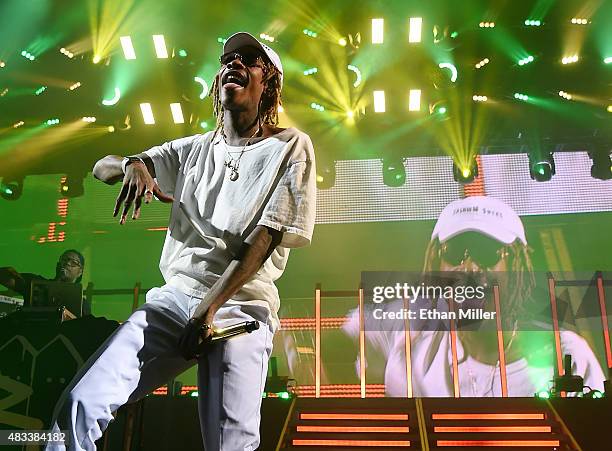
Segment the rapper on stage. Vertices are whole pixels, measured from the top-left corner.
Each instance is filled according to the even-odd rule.
[[[171,141],[128,158],[110,155],[95,163],[94,176],[109,185],[122,180],[122,186],[113,211],[123,225],[134,207],[130,217],[138,219],[143,205],[155,198],[172,204],[168,229],[159,265],[166,284],[148,291],[145,304],[133,313],[83,367],[61,397],[54,414],[53,430],[69,430],[72,449],[94,449],[117,408],[138,400],[193,365],[198,364],[199,416],[206,451],[255,450],[259,444],[260,409],[274,332],[278,329],[279,294],[273,282],[283,274],[290,250],[310,243],[314,226],[316,185],[313,147],[309,137],[295,128],[277,128],[283,72],[279,54],[246,32],[233,34],[225,43],[211,91],[217,123],[214,131]],[[213,343],[209,341],[214,329],[246,321],[258,321],[260,327],[252,333]],[[203,351],[197,345],[208,342]]]

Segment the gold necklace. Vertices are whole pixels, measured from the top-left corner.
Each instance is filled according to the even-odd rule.
[[[226,145],[226,154],[229,159],[224,162],[224,166],[230,169],[230,173],[229,177],[230,181],[236,181],[239,177],[239,169],[240,161],[244,153],[246,148],[250,143],[253,138],[261,131],[261,123],[258,128],[248,139],[246,143],[240,152],[238,158],[234,158],[231,154],[227,149],[227,145],[228,146],[224,132],[222,132],[223,138]]]

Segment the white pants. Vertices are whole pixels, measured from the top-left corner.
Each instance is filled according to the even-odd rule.
[[[200,426],[206,451],[222,451],[255,450],[259,444],[260,407],[272,345],[273,332],[269,326],[266,308],[244,305],[223,305],[215,315],[214,325],[220,327],[254,319],[260,321],[260,328],[251,333],[212,345],[210,351],[196,360],[186,361],[178,352],[178,341],[185,325],[201,300],[184,294],[168,285],[148,291],[146,303],[132,314],[105,342],[86,363],[64,392],[55,408],[52,425],[54,431],[67,430],[70,436],[69,450],[95,450],[95,441],[100,438],[113,417],[112,413],[125,403],[135,402],[197,363],[198,367],[199,405]],[[64,446],[48,445],[47,450],[65,450]]]

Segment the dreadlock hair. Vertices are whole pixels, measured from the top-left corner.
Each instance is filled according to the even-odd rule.
[[[508,279],[509,293],[503,294],[504,300],[503,304],[506,311],[503,318],[506,327],[513,327],[516,321],[527,319],[528,313],[526,308],[529,302],[532,302],[532,291],[535,285],[535,280],[532,263],[530,258],[531,248],[521,242],[517,239],[512,244],[505,246],[508,252],[509,262]],[[440,270],[441,250],[441,244],[438,238],[431,240],[425,253],[425,258],[423,270],[424,274]]]
[[[263,82],[265,87],[260,99],[258,107],[258,119],[264,124],[275,126],[278,124],[278,108],[281,103],[281,79],[280,72],[276,68],[268,59],[260,58],[263,62]],[[213,102],[213,111],[216,118],[215,135],[223,130],[224,109],[221,103],[219,91],[221,86],[221,74],[223,67],[215,75],[209,94]]]

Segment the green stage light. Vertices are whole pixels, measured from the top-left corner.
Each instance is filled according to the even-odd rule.
[[[47,88],[46,86],[42,86],[40,87],[35,91],[35,95],[37,95],[37,96],[43,93]]]
[[[612,63],[612,55],[611,57],[607,57],[603,59],[604,64],[608,64]]]
[[[290,398],[290,394],[289,393],[285,391],[286,392],[281,392],[277,393],[277,396],[282,399],[288,399]]]
[[[49,119],[46,121],[44,123],[49,126],[55,125],[59,124],[60,120],[57,118],[52,118],[54,119]]]
[[[514,93],[514,98],[518,100],[524,101],[528,101],[529,100],[529,96],[526,95],[521,93]]]
[[[325,108],[321,105],[317,103],[313,102],[310,105],[311,108],[321,112],[325,111]]]
[[[383,158],[383,181],[386,186],[393,187],[398,187],[404,185],[406,180],[406,176],[404,164],[403,159],[399,158]]]
[[[535,394],[536,397],[540,399],[549,399],[550,397],[550,393],[547,391],[540,391]]]
[[[457,68],[451,63],[445,62],[443,63],[439,63],[439,68],[443,69],[447,69],[450,71],[451,75],[451,82],[456,82],[458,75],[458,73]]]
[[[21,52],[21,56],[22,56],[27,59],[31,61],[33,61],[35,60],[35,56],[30,53],[29,52],[24,50],[24,51]]]
[[[361,72],[358,67],[350,64],[346,66],[348,70],[350,70],[355,73],[356,77],[354,84],[353,82],[353,87],[358,87],[362,81],[362,77]]]
[[[442,115],[447,113],[447,108],[443,106],[442,106],[437,109],[437,112]]]
[[[314,67],[303,71],[303,74],[307,76],[310,75],[317,73],[318,71],[317,67]]]
[[[22,193],[23,189],[23,177],[19,178],[7,178],[5,177],[0,184],[0,197],[1,197],[7,200],[15,200],[19,199]]]
[[[525,65],[530,63],[534,61],[534,57],[530,55],[526,57],[519,60],[518,63],[520,66]]]
[[[228,40],[227,39],[220,37],[218,37],[217,40],[217,42],[221,44],[226,44],[224,43]]]
[[[555,175],[555,164],[553,154],[549,152],[546,154],[540,154],[540,156],[530,153],[529,155],[530,177],[537,182],[543,182],[550,181],[553,175]]]
[[[208,127],[208,123],[206,121],[202,121],[201,123],[200,121],[200,127],[203,129],[207,129]]]
[[[316,32],[308,29],[303,29],[303,34],[304,34],[309,37],[315,38],[319,35]]]
[[[184,49],[179,49],[177,53],[178,53],[178,56],[183,58],[186,57],[187,57],[187,51]]]
[[[535,20],[527,19],[529,20],[525,20],[524,24],[527,26],[539,26],[542,24],[540,20]]]
[[[111,99],[104,99],[102,100],[102,104],[106,106],[110,106],[115,105],[119,101],[121,97],[121,93],[119,89],[120,88],[115,87],[114,90],[114,97]]]

